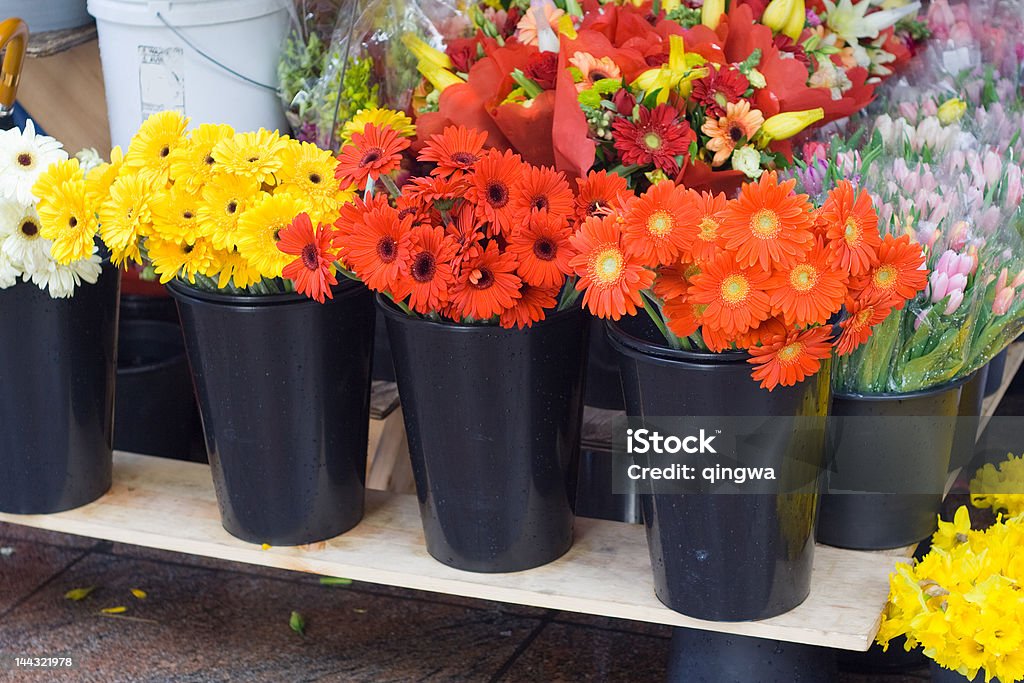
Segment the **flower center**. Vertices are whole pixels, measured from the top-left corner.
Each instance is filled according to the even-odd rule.
[[[376,248],[377,254],[380,260],[385,263],[392,263],[397,257],[397,243],[395,239],[389,235],[385,235],[379,239]]]
[[[205,158],[204,160],[205,164],[209,165],[213,165],[215,162],[214,156],[213,158],[212,155],[208,154]]]
[[[170,147],[166,145],[161,148],[159,154],[161,158],[165,158],[169,155],[170,151]]]
[[[599,70],[592,70],[589,74],[589,79],[592,83],[596,83],[601,80],[609,78],[609,76],[603,72]]]
[[[190,254],[194,251],[195,247],[196,246],[189,244],[187,244],[183,246],[182,250],[185,255],[189,255]]]
[[[587,204],[587,216],[595,216],[600,214],[603,210],[604,206],[601,200],[596,200],[596,199]]]
[[[227,203],[226,209],[228,214],[233,214],[237,211],[238,207],[238,201],[232,200]]]
[[[309,181],[314,184],[318,184],[322,182],[322,178],[320,174],[316,173],[311,173],[309,176]]]
[[[857,245],[860,241],[861,237],[861,231],[857,220],[851,216],[845,221],[844,239],[847,243],[853,246]]]
[[[775,237],[780,230],[780,226],[777,214],[773,211],[766,209],[762,209],[755,214],[751,219],[750,224],[750,229],[756,237],[763,239],[769,239]]]
[[[376,147],[366,151],[360,160],[359,165],[361,168],[372,165],[379,161],[383,156],[383,149]]]
[[[300,255],[301,261],[304,267],[311,271],[315,271],[319,269],[319,262],[320,260],[316,245],[310,243],[303,246]]]
[[[713,241],[717,239],[719,226],[718,222],[709,216],[705,216],[699,224],[699,239],[706,241]]]
[[[423,252],[414,257],[411,267],[411,274],[414,280],[421,283],[430,282],[434,277],[436,270],[436,264],[434,255],[428,252]]]
[[[734,305],[741,303],[747,298],[750,290],[750,285],[748,280],[740,274],[734,274],[726,277],[722,282],[721,287],[721,297],[727,304]]]
[[[68,221],[68,224],[70,228],[76,228],[78,225],[78,221],[77,217],[73,216],[71,216]]]
[[[494,283],[494,277],[490,270],[485,268],[476,268],[471,271],[469,278],[469,283],[478,290],[482,290],[490,288]]]
[[[550,261],[555,258],[557,251],[557,245],[550,239],[546,237],[541,237],[534,242],[533,249],[534,255],[539,259],[545,261]]]
[[[538,195],[531,201],[531,205],[532,209],[540,211],[548,209],[549,205],[548,198],[544,195]]]
[[[477,155],[464,151],[459,151],[450,155],[450,160],[457,165],[464,166],[468,166],[475,163],[480,159]]]
[[[873,307],[868,307],[858,312],[855,318],[855,327],[859,328],[867,325],[874,311]]]
[[[33,166],[34,162],[34,158],[31,154],[27,152],[22,152],[17,157],[17,163],[21,166],[27,168]]]
[[[618,281],[622,274],[624,261],[621,251],[616,246],[607,246],[599,251],[593,258],[591,262],[591,271],[593,279],[598,282],[606,285]]]
[[[193,219],[194,218],[194,214],[193,212],[189,210],[185,210],[182,215],[184,219],[189,221]]]
[[[20,227],[20,229],[23,235],[29,238],[33,238],[37,236],[39,229],[36,223],[30,220],[25,220]]]
[[[651,214],[647,221],[647,228],[650,233],[657,237],[663,237],[671,232],[674,226],[674,221],[671,215],[666,210],[658,210]]]
[[[885,265],[876,270],[873,277],[873,282],[875,286],[884,289],[889,289],[895,286],[898,274],[896,268],[891,265]]]
[[[778,361],[785,365],[790,365],[798,361],[804,351],[804,344],[801,342],[794,342],[789,344],[778,351],[777,355]]]
[[[807,292],[813,289],[817,283],[819,278],[819,274],[816,268],[807,264],[802,264],[793,269],[790,274],[790,283],[793,289],[799,292]]]
[[[729,136],[734,143],[739,142],[744,136],[744,131],[739,125],[734,123],[735,124],[731,125],[728,132]]]
[[[507,204],[509,197],[508,187],[503,183],[496,181],[492,181],[487,184],[486,191],[487,202],[494,208],[502,208]]]
[[[648,150],[655,151],[659,150],[662,147],[663,141],[660,135],[653,131],[649,131],[643,137],[643,144]]]

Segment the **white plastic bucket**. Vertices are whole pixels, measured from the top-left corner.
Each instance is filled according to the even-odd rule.
[[[289,0],[88,0],[88,11],[96,17],[112,143],[126,149],[132,135],[150,114],[165,110],[178,110],[190,118],[192,127],[202,123],[228,123],[241,132],[261,128],[287,130],[281,103],[276,91],[279,54],[290,23]]]

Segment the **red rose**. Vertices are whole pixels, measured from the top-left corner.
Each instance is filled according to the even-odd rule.
[[[538,86],[545,90],[551,90],[555,88],[558,71],[558,53],[552,52],[539,52],[531,56],[524,71],[526,76],[536,82]]]

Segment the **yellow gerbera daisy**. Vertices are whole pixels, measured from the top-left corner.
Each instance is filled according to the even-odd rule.
[[[32,194],[40,200],[45,200],[56,194],[64,184],[84,181],[84,177],[78,158],[72,157],[68,159],[52,164],[42,172],[32,187]]]
[[[186,130],[188,120],[176,111],[164,111],[150,116],[142,125],[131,141],[123,164],[128,168],[153,175],[159,183],[167,183],[172,155],[177,148],[187,143]]]
[[[416,133],[416,128],[410,117],[399,111],[377,108],[361,109],[352,119],[345,123],[341,133],[341,139],[344,144],[350,142],[354,133],[363,133],[367,125],[372,123],[378,128],[389,126],[404,137],[414,137]]]
[[[312,143],[290,141],[282,154],[283,164],[281,170],[277,173],[278,185],[274,192],[289,192],[305,201],[310,214],[321,218],[333,215],[337,212],[342,192],[339,181],[334,177],[337,161],[331,152],[322,150]]]
[[[116,180],[111,186],[108,197],[99,207],[100,234],[105,244],[114,252],[127,252],[134,256],[139,237],[150,233],[152,218],[149,202],[153,192],[153,177],[148,175],[126,174]]]
[[[219,142],[234,137],[234,130],[227,124],[202,124],[192,132],[188,142],[174,150],[171,155],[170,168],[170,177],[177,184],[183,185],[190,192],[198,193],[201,187],[212,180],[218,166],[213,155],[213,150]]]
[[[86,197],[91,204],[97,206],[107,198],[110,188],[118,176],[123,165],[124,155],[120,147],[116,145],[111,152],[111,162],[97,165],[86,174]]]
[[[156,236],[164,240],[192,243],[199,235],[199,198],[176,184],[173,187],[156,192],[151,201],[153,231]]]
[[[230,251],[221,250],[217,252],[221,263],[218,286],[224,289],[230,282],[237,288],[243,289],[261,280],[262,276],[259,270],[255,268],[234,249]]]
[[[52,241],[51,257],[62,266],[90,257],[93,253],[95,246],[94,242],[98,227],[95,211],[87,202],[85,181],[80,179],[62,184],[57,189],[47,193],[46,198],[39,201],[37,207],[40,223],[40,234],[44,238]]]
[[[112,263],[119,268],[126,268],[129,261],[142,265],[142,261],[140,249],[138,242],[133,242],[123,249],[110,248],[110,258]]]
[[[305,211],[305,206],[301,200],[289,194],[266,195],[253,206],[245,211],[239,219],[236,233],[238,250],[241,255],[266,278],[280,277],[284,267],[295,258],[280,251],[277,246],[280,232],[288,227],[297,215]]]
[[[172,240],[166,240],[154,237],[148,239],[146,244],[148,256],[160,278],[160,283],[165,284],[178,275],[194,284],[197,274],[209,277],[215,277],[220,269],[217,252],[209,241],[199,237],[194,243]]]
[[[235,233],[239,218],[245,210],[254,204],[261,195],[259,183],[251,178],[224,174],[217,177],[216,181],[205,185],[202,190],[202,200],[197,208],[202,234],[209,237],[217,249],[228,250],[235,248]]]
[[[272,185],[276,182],[274,174],[282,168],[282,153],[287,145],[287,138],[282,137],[277,131],[271,132],[261,129],[256,132],[240,133],[216,143],[212,155],[223,171],[235,175],[253,179],[257,182]]]

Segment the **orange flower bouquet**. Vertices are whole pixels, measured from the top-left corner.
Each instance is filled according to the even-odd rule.
[[[577,253],[571,261],[586,306],[597,316],[616,320],[644,308],[670,348],[697,351],[745,350],[754,369],[751,376],[767,389],[793,385],[816,373],[833,351],[845,356],[863,343],[892,309],[899,309],[926,286],[928,276],[921,247],[906,237],[879,236],[877,214],[867,193],[841,180],[819,208],[793,189],[795,181],[780,182],[774,173],[765,173],[758,182],[745,184],[736,200],[674,186],[669,182],[658,183],[639,196],[617,192],[609,207],[585,219],[568,242]],[[596,181],[593,173],[582,185]]]

